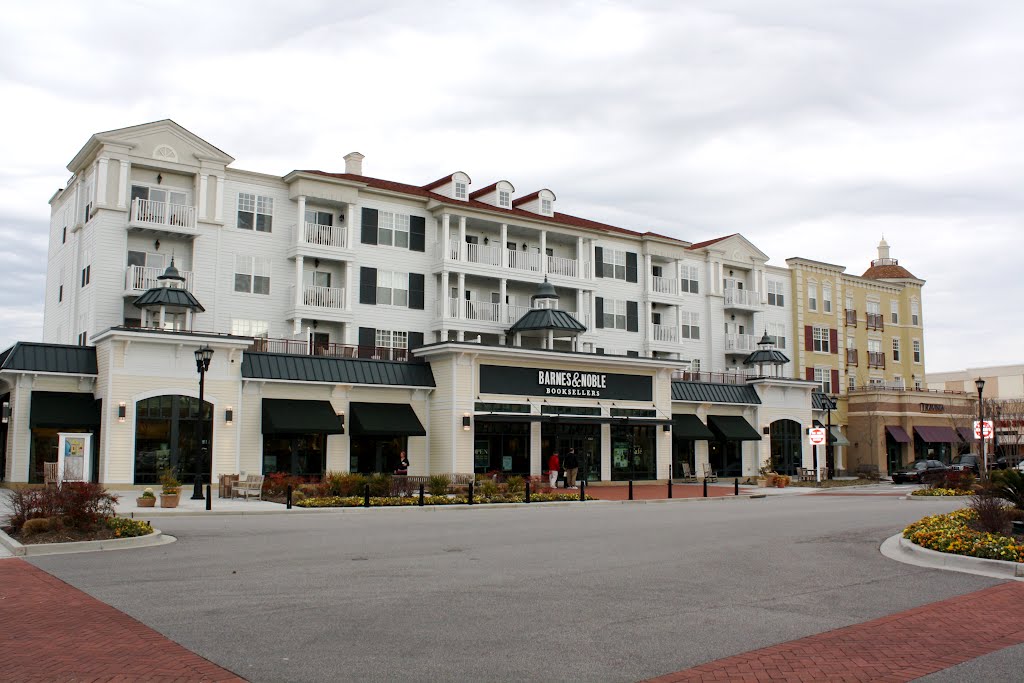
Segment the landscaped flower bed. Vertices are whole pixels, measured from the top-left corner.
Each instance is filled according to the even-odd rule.
[[[297,507],[317,508],[332,507],[364,507],[364,498],[360,496],[308,497],[295,503]],[[419,506],[419,497],[370,497],[370,507],[391,506]],[[555,493],[535,493],[531,495],[531,502],[579,501],[579,494]],[[523,493],[490,497],[474,497],[474,504],[511,503],[523,503],[525,499]],[[424,505],[445,505],[468,504],[468,497],[463,495],[450,497],[443,496],[425,496]],[[586,495],[586,500],[595,500],[591,496]]]
[[[971,496],[974,492],[968,489],[950,488],[936,487],[938,488],[928,488],[912,491],[910,495],[915,496],[937,496],[941,497],[950,496]]]
[[[961,509],[951,513],[927,517],[907,527],[903,533],[903,537],[922,547],[937,551],[974,557],[1024,563],[1024,539],[1015,537],[977,531],[968,525],[978,517],[975,511],[970,509]]]
[[[59,487],[47,487],[40,489],[19,489],[10,492],[8,500],[11,512],[7,532],[16,540],[23,544],[39,544],[105,540],[143,536],[155,532],[147,522],[114,517],[114,506],[118,499],[97,483],[66,482]]]

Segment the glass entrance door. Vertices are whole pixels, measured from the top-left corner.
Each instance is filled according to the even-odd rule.
[[[579,464],[577,480],[600,481],[600,460],[598,447],[599,439],[592,436],[578,436],[576,437],[561,437],[557,439],[557,451],[564,462],[565,455],[572,449],[575,451]]]
[[[656,459],[655,428],[651,426],[627,426],[613,425],[611,429],[612,447],[612,480],[650,480],[656,478]]]

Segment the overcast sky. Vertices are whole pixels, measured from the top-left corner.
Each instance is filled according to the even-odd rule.
[[[0,100],[7,133],[0,147],[0,260],[7,283],[0,291],[0,349],[19,339],[40,340],[50,195],[68,180],[66,165],[93,133],[169,117],[236,158],[235,167],[280,175],[297,168],[343,171],[343,154],[361,151],[365,174],[419,185],[461,169],[480,187],[507,178],[521,195],[546,186],[558,195],[557,210],[641,231],[651,230],[694,242],[740,231],[781,266],[791,255],[836,263],[859,275],[867,268],[883,232],[899,262],[923,280],[926,368],[930,372],[1024,361],[1024,290],[1018,263],[1024,238],[1024,4],[1018,0],[701,0],[654,2],[388,2],[381,0],[258,2],[91,2],[8,2],[0,28]]]

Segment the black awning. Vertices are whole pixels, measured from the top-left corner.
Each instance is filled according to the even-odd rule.
[[[708,425],[718,438],[723,440],[732,441],[761,440],[761,435],[741,416],[708,415]]]
[[[426,432],[411,406],[407,404],[385,403],[371,403],[353,402],[349,404],[351,419],[351,435],[356,436],[381,436],[385,437],[400,436],[425,436]]]
[[[344,434],[344,429],[342,421],[328,400],[306,400],[272,399],[264,398],[262,404],[262,434],[308,434],[312,433],[335,434]]]
[[[538,422],[543,421],[544,417],[540,415],[522,414],[502,414],[487,413],[483,414],[474,414],[474,420],[478,422],[499,423],[515,423]]]
[[[101,401],[94,398],[93,394],[87,393],[33,391],[31,395],[30,415],[29,424],[30,428],[55,428],[60,429],[99,428],[101,420]]]
[[[686,440],[712,440],[715,438],[713,433],[696,415],[688,414],[674,414],[672,418],[673,430],[673,437]]]

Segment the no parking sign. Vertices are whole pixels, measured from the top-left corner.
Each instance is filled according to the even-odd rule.
[[[810,444],[815,446],[820,445],[824,445],[826,442],[826,428],[811,428],[807,430]]]

